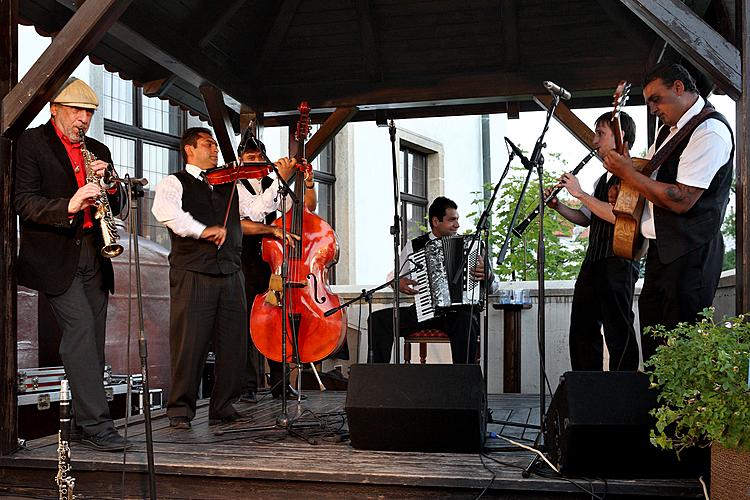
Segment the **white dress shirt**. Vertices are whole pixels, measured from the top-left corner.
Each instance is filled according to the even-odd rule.
[[[679,161],[676,182],[689,186],[704,189],[708,188],[716,173],[729,159],[732,148],[732,137],[728,127],[722,122],[713,118],[704,121],[697,126],[681,156]],[[700,96],[695,104],[681,117],[677,124],[670,129],[670,133],[660,147],[667,143],[694,116],[700,113],[705,105],[705,100]],[[647,200],[641,222],[641,231],[646,238],[653,239],[657,238],[653,214],[653,203]],[[651,159],[655,152],[655,145],[652,144],[645,158]],[[652,173],[651,178],[656,179],[658,169]]]
[[[179,236],[198,239],[207,226],[198,221],[189,213],[182,209],[183,186],[175,175],[168,175],[161,180],[156,188],[152,211],[155,218]],[[278,188],[278,182],[274,181],[272,185],[260,195],[251,195],[245,188],[237,189],[240,217],[255,220],[263,220],[266,213],[276,210],[277,206],[275,199]],[[184,170],[197,179],[201,179],[202,169],[192,164],[187,164]]]

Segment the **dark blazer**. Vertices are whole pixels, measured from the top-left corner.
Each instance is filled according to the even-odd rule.
[[[14,205],[20,221],[20,244],[18,260],[18,284],[52,295],[61,294],[69,288],[78,265],[83,227],[83,211],[72,217],[68,216],[68,203],[78,188],[69,157],[51,122],[24,131],[17,140],[16,159]],[[87,137],[85,146],[99,159],[111,163],[111,156],[107,147],[98,141]],[[114,292],[114,276],[110,259],[100,257],[105,289]],[[121,208],[121,189],[108,197],[114,214],[118,214]],[[104,245],[98,221],[94,218],[94,231],[98,249]]]

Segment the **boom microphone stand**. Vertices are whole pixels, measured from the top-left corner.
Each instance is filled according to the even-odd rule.
[[[544,198],[543,158],[542,151],[545,146],[544,137],[549,128],[549,124],[561,97],[569,98],[569,94],[565,97],[565,91],[561,94],[558,89],[548,88],[553,98],[552,104],[548,109],[544,126],[542,131],[536,142],[530,159],[526,158],[520,150],[506,137],[505,140],[529,171],[524,186],[525,191],[532,171],[536,170],[538,179],[539,191],[539,208],[537,260],[538,298],[537,338],[540,361],[539,368],[539,401],[540,417],[539,432],[535,445],[540,450],[544,451],[544,433],[545,429],[544,418],[546,411],[546,394],[545,317],[545,283],[544,278],[545,256],[544,236],[543,229],[545,203]],[[523,191],[512,218],[503,248],[506,251],[512,229],[515,227],[515,222],[523,196]],[[529,477],[530,471],[539,459],[537,454],[523,472],[523,477]],[[504,252],[498,258],[499,263],[504,256]],[[544,82],[546,86],[550,82]]]

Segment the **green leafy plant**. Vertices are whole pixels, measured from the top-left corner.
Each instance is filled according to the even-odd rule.
[[[584,244],[576,237],[574,225],[566,220],[554,210],[545,207],[543,226],[545,249],[545,279],[575,279],[584,254]],[[500,280],[533,280],[537,278],[536,263],[538,236],[538,219],[534,219],[520,238],[512,236],[504,262],[493,269]],[[526,171],[513,170],[504,181],[496,199],[491,221],[490,242],[493,256],[498,256],[511,220],[515,206],[520,195]],[[532,176],[515,224],[520,223],[539,203],[539,188],[536,176]],[[554,167],[555,173],[545,169],[544,186],[553,186],[565,168],[558,155],[550,154],[547,161],[556,160],[561,164]],[[468,215],[476,224],[485,204],[484,193],[475,192],[474,204],[478,209]],[[567,198],[564,202],[569,205],[575,205]],[[494,185],[487,185],[487,190],[492,191]]]
[[[658,399],[661,406],[651,412],[658,419],[651,435],[651,443],[666,449],[674,449],[677,453],[689,446],[705,446],[712,442],[719,442],[726,448],[750,451],[750,389],[748,385],[748,364],[750,357],[750,324],[743,315],[718,321],[713,319],[713,308],[703,310],[701,320],[695,324],[682,323],[672,330],[659,326],[646,330],[646,333],[667,339],[665,345],[658,347],[656,353],[645,365],[654,369],[650,375],[652,386],[661,390]]]

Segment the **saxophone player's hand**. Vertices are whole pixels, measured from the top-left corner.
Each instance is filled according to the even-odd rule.
[[[108,166],[108,163],[97,159],[90,164],[90,167],[94,174],[99,177],[103,177],[104,173]]]
[[[94,204],[101,191],[100,187],[93,183],[88,183],[78,189],[69,202],[68,209],[68,214],[74,214]]]

